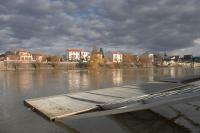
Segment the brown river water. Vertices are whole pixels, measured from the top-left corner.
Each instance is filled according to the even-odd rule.
[[[67,93],[84,91],[124,85],[130,85],[134,83],[152,81],[157,81],[161,78],[166,77],[178,77],[195,74],[200,74],[200,69],[182,68],[150,68],[146,69],[122,69],[98,71],[98,72],[83,70],[71,70],[67,71],[61,70],[52,70],[30,71],[0,71],[0,133],[80,133],[150,133],[187,133],[189,131],[183,127],[177,125],[150,111],[133,112],[117,115],[75,120],[68,121],[63,123],[57,123],[51,122],[24,106],[23,101],[26,99],[49,96]]]

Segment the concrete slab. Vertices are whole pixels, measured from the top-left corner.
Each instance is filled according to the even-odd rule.
[[[88,111],[95,109],[97,108],[96,104],[88,102],[78,100],[74,99],[71,98],[64,95],[58,95],[60,96],[47,97],[35,99],[26,100],[25,103],[29,106],[37,111],[38,111],[44,115],[51,120],[55,119],[56,118],[66,117],[66,116],[75,114]]]
[[[115,114],[141,110],[148,109],[157,106],[168,104],[173,104],[180,101],[191,100],[195,98],[200,96],[200,90],[199,86],[174,84],[170,83],[165,83],[163,89],[158,90],[153,93],[148,93],[143,86],[146,86],[148,90],[155,86],[150,83],[143,85],[138,85],[138,89],[135,89],[135,86],[131,87],[132,86],[126,86],[110,88],[102,89],[71,94],[67,94],[49,97],[40,98],[32,99],[25,100],[25,104],[39,112],[44,115],[51,120],[63,118],[78,117],[76,118],[93,117],[98,116]],[[160,87],[164,84],[162,83],[155,83]],[[166,86],[173,86],[173,88],[169,88]]]

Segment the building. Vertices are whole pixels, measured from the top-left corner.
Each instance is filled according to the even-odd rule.
[[[90,53],[82,50],[83,49],[72,48],[71,49],[67,49],[67,60],[70,61],[76,61],[74,62],[79,61],[87,62],[90,58]]]
[[[191,55],[184,55],[182,59],[182,62],[192,62],[193,56]]]
[[[177,63],[179,61],[180,57],[178,56],[173,56],[169,59],[171,59],[171,63]]]
[[[90,57],[90,53],[89,52],[81,51],[80,56],[81,54],[81,59],[84,63],[85,62],[89,61]]]
[[[18,56],[18,60],[23,61],[33,61],[33,57],[31,53],[29,51],[23,50],[18,51],[16,53],[17,58]]]
[[[154,58],[155,56],[153,53],[149,53],[148,56],[152,63],[153,65],[155,60]]]
[[[67,49],[67,57],[68,61],[80,61],[81,59],[81,52],[84,50],[80,49],[72,48],[71,49]]]
[[[117,51],[112,51],[112,61],[115,63],[122,63],[123,59],[123,54]]]
[[[33,60],[39,63],[46,62],[47,62],[47,57],[45,55],[41,54],[33,54]]]
[[[178,56],[170,56],[172,57],[167,57],[163,59],[163,66],[177,66],[180,59],[180,57]]]
[[[122,63],[123,59],[123,54],[117,51],[111,51],[106,53],[106,57],[110,62],[117,63]]]

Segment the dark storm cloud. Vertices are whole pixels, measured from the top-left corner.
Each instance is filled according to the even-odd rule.
[[[193,42],[199,38],[200,38],[200,7],[199,9],[200,3],[198,0],[158,0],[86,0],[82,1],[78,0],[0,0],[0,51],[17,48],[26,48],[34,51],[41,50],[56,53],[64,53],[64,49],[70,47],[79,47],[87,49],[90,49],[93,44],[109,49],[127,50],[135,53],[147,51],[178,51],[182,52],[183,49],[189,48],[191,52],[193,46],[196,50],[198,44]]]

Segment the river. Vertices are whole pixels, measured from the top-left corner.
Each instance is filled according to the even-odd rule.
[[[106,70],[94,72],[95,71],[81,70],[69,70],[67,71],[61,70],[21,71],[0,71],[0,133],[79,133],[77,132],[86,133],[153,133],[157,132],[164,133],[187,133],[188,130],[173,123],[168,121],[162,117],[150,111],[143,111],[131,113],[127,113],[118,115],[85,119],[68,121],[64,123],[58,123],[50,122],[36,113],[33,112],[23,105],[23,101],[27,99],[48,96],[66,93],[78,92],[97,89],[131,84],[140,82],[157,81],[161,78],[166,77],[177,77],[194,74],[200,74],[200,69],[180,68],[150,68],[146,69],[126,69]]]

